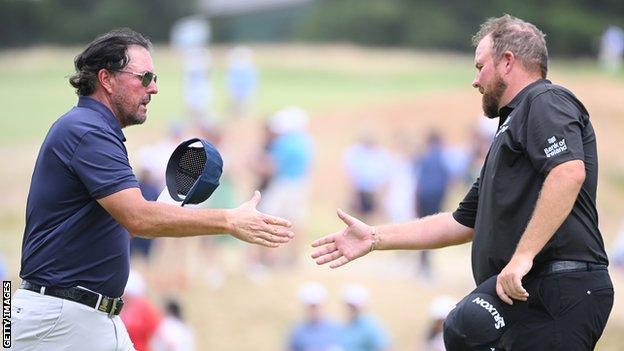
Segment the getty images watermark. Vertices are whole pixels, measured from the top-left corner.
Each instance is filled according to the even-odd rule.
[[[3,286],[2,303],[3,307],[2,310],[3,332],[3,340],[2,342],[3,348],[7,348],[11,347],[11,291],[11,281],[3,281],[2,288]]]

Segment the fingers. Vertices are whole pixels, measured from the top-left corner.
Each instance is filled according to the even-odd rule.
[[[286,227],[292,227],[292,223],[289,221],[285,219],[278,217],[265,214],[263,214],[263,221],[268,224]]]
[[[344,256],[337,250],[322,256],[316,259],[315,262],[319,265],[321,265],[338,259]]]
[[[522,285],[522,282],[520,277],[516,276],[510,283],[509,293],[510,292],[511,293],[511,297],[515,299],[523,301],[527,301],[529,295]]]
[[[356,219],[340,209],[338,209],[337,212],[338,217],[348,226],[355,224],[356,220]]]
[[[497,294],[500,299],[504,302],[510,305],[513,305],[513,301],[512,300],[505,292],[501,283],[500,278],[497,278],[496,291]]]
[[[330,268],[337,268],[349,262],[349,260],[347,257],[343,256],[342,255],[339,259],[330,264]]]
[[[529,296],[528,292],[524,288],[520,277],[516,275],[506,274],[501,273],[498,277],[496,287],[497,294],[504,302],[508,304],[513,305],[513,300],[527,301]]]
[[[281,236],[275,235],[268,233],[264,233],[260,232],[256,237],[272,243],[281,244],[288,243],[290,240],[290,238],[286,236]]]
[[[319,257],[333,252],[337,250],[336,246],[334,243],[330,243],[329,245],[323,247],[316,251],[312,253],[311,257],[314,259],[318,258]]]
[[[253,243],[263,246],[271,248],[275,248],[279,247],[280,244],[279,243],[271,242],[259,237],[255,237],[253,241]]]
[[[319,246],[331,243],[335,242],[334,241],[334,235],[336,234],[332,234],[319,239],[318,239],[311,244],[312,247],[319,247]]]

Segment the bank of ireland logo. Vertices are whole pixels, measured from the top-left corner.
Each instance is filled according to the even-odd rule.
[[[547,139],[549,146],[543,149],[546,156],[548,158],[555,156],[567,150],[567,147],[565,138],[561,138],[561,140],[557,140],[556,136],[551,136],[551,137]]]

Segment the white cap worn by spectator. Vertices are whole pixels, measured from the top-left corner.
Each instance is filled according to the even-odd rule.
[[[444,320],[450,312],[450,311],[454,309],[456,305],[456,299],[448,295],[442,295],[435,298],[431,303],[429,307],[429,314],[432,319],[437,320]]]
[[[308,282],[301,286],[299,290],[299,297],[300,301],[307,305],[317,305],[321,303],[326,299],[327,293],[325,288],[322,284],[315,282]]]
[[[276,112],[271,118],[269,122],[269,127],[271,131],[277,134],[284,134],[298,132],[302,132],[306,130],[308,123],[308,114],[303,109],[296,107],[287,107]]]
[[[343,291],[342,297],[344,302],[355,307],[360,308],[364,306],[368,300],[368,293],[366,289],[359,285],[353,284],[347,286]]]
[[[146,296],[146,284],[142,276],[137,272],[133,270],[130,270],[128,279],[125,290],[124,295],[129,296]]]

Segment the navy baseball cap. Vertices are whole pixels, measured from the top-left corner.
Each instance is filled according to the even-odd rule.
[[[514,318],[514,307],[505,303],[497,296],[495,288],[497,276],[492,276],[471,293],[462,299],[449,314],[444,323],[444,341],[447,350],[452,351],[488,351],[497,350],[497,346],[501,337],[510,327]]]
[[[222,158],[219,152],[212,144],[205,140],[197,138],[193,138],[182,142],[174,151],[169,159],[166,171],[166,182],[169,194],[173,200],[182,202],[182,207],[186,204],[198,204],[209,198],[214,191],[219,185],[219,180],[222,174],[223,162]]]

